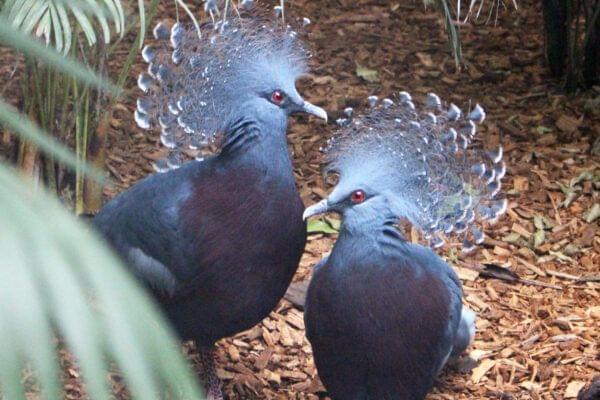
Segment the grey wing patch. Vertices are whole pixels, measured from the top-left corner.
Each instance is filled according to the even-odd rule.
[[[128,249],[125,256],[133,269],[134,274],[140,278],[152,288],[170,296],[173,296],[177,287],[178,283],[175,277],[167,267],[159,261],[148,255],[143,251],[141,249],[133,247]]]
[[[314,270],[315,272],[324,266],[327,262],[329,258],[330,254],[328,254],[322,258],[314,267]]]
[[[464,306],[463,306],[461,314],[461,318],[454,342],[453,347],[452,357],[457,357],[467,349],[469,345],[473,342],[475,336],[476,330],[475,322],[476,318],[476,314],[471,310]]]

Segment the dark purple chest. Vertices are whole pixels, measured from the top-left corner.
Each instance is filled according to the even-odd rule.
[[[430,388],[434,377],[444,357],[448,354],[457,322],[454,316],[460,309],[460,295],[452,290],[440,270],[436,268],[437,260],[399,251],[384,256],[364,243],[349,244],[340,239],[326,264],[315,272],[308,291],[305,318],[308,339],[311,343],[320,377],[334,399],[421,399]]]
[[[259,168],[241,167],[234,170],[216,168],[208,173],[198,177],[192,194],[180,209],[181,233],[186,240],[184,268],[190,279],[182,284],[182,289],[174,299],[166,304],[167,312],[183,337],[197,340],[201,344],[208,344],[251,327],[265,318],[283,296],[296,270],[306,242],[306,227],[302,219],[303,205],[297,191],[292,176]]]

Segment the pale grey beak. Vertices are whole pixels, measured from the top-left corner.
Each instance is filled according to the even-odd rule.
[[[302,110],[307,113],[315,116],[325,120],[326,123],[328,119],[328,117],[327,113],[324,109],[314,105],[306,101],[305,100],[302,106]]]
[[[303,219],[306,220],[310,217],[313,216],[325,213],[329,211],[329,207],[327,199],[325,199],[305,209],[304,213],[303,214]]]

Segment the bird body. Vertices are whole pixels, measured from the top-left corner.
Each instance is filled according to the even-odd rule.
[[[406,242],[393,227],[383,225],[369,228],[366,232],[350,232],[343,228],[334,249],[325,263],[315,271],[307,293],[305,318],[307,336],[312,346],[319,375],[333,399],[361,400],[374,399],[402,400],[422,399],[431,387],[434,379],[452,350],[461,315],[461,285],[453,270],[428,248]]]
[[[94,223],[132,267],[136,275],[154,292],[183,339],[194,339],[202,346],[212,345],[215,341],[251,327],[267,316],[285,292],[297,267],[306,241],[305,226],[301,216],[304,208],[295,185],[284,135],[261,138],[230,153],[226,151],[202,161],[192,161],[182,167],[163,174],[155,174],[137,184],[105,206],[95,219]],[[265,146],[271,151],[268,158],[264,156]]]
[[[195,341],[200,346],[203,377],[211,399],[222,399],[212,359],[208,351],[217,340],[250,328],[265,318],[283,296],[296,270],[306,242],[306,225],[302,218],[303,205],[296,187],[286,139],[287,121],[291,114],[303,112],[327,119],[324,110],[305,101],[296,90],[295,81],[304,71],[306,53],[288,26],[272,26],[264,21],[240,17],[226,20],[222,12],[223,20],[202,26],[203,32],[187,31],[179,22],[170,28],[160,22],[154,30],[156,47],[146,46],[142,53],[149,69],[138,77],[138,85],[145,95],[138,100],[134,117],[140,128],[160,130],[160,140],[172,153],[164,163],[154,163],[159,173],[141,181],[108,203],[94,219],[94,224],[124,259],[131,270],[153,293],[182,339]],[[180,164],[182,147],[200,151],[196,161]],[[203,152],[209,143],[217,148],[215,156],[203,157]]]
[[[413,400],[422,399],[430,389],[436,376],[449,358],[461,354],[470,343],[474,335],[473,314],[462,306],[462,285],[453,269],[430,249],[406,241],[395,227],[396,219],[381,199],[374,199],[369,213],[345,208],[339,237],[329,257],[315,270],[307,292],[305,319],[307,337],[312,345],[316,365],[323,382],[334,399],[364,400],[371,399],[394,399]]]
[[[355,121],[341,120],[343,127],[329,142],[327,170],[338,173],[340,179],[327,198],[307,208],[303,214],[305,218],[328,212],[336,212],[342,215],[340,234],[329,257],[316,267],[308,289],[305,307],[305,325],[319,374],[332,398],[338,400],[422,400],[432,387],[434,379],[450,357],[457,357],[469,346],[475,334],[475,313],[462,306],[462,286],[456,274],[449,265],[429,248],[407,241],[398,230],[399,219],[406,219],[423,232],[434,248],[444,243],[442,237],[451,233],[463,236],[463,248],[469,250],[484,238],[476,223],[480,220],[496,220],[506,209],[506,199],[499,200],[500,181],[506,172],[501,150],[486,155],[469,147],[476,131],[475,124],[483,121],[486,113],[477,105],[465,120],[460,120],[462,113],[454,104],[442,115],[418,112],[408,92],[400,92],[398,104],[387,98],[377,107],[378,98],[372,95],[368,100],[373,110]],[[428,107],[441,112],[441,100],[433,93],[428,98]]]

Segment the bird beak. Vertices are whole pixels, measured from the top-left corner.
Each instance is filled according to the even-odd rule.
[[[302,106],[302,110],[307,113],[315,116],[325,120],[326,123],[328,119],[328,117],[327,113],[324,109],[314,105],[306,101],[305,100]]]
[[[307,220],[309,217],[325,213],[329,211],[329,207],[327,199],[325,199],[305,209],[305,210],[303,214],[303,220]]]

